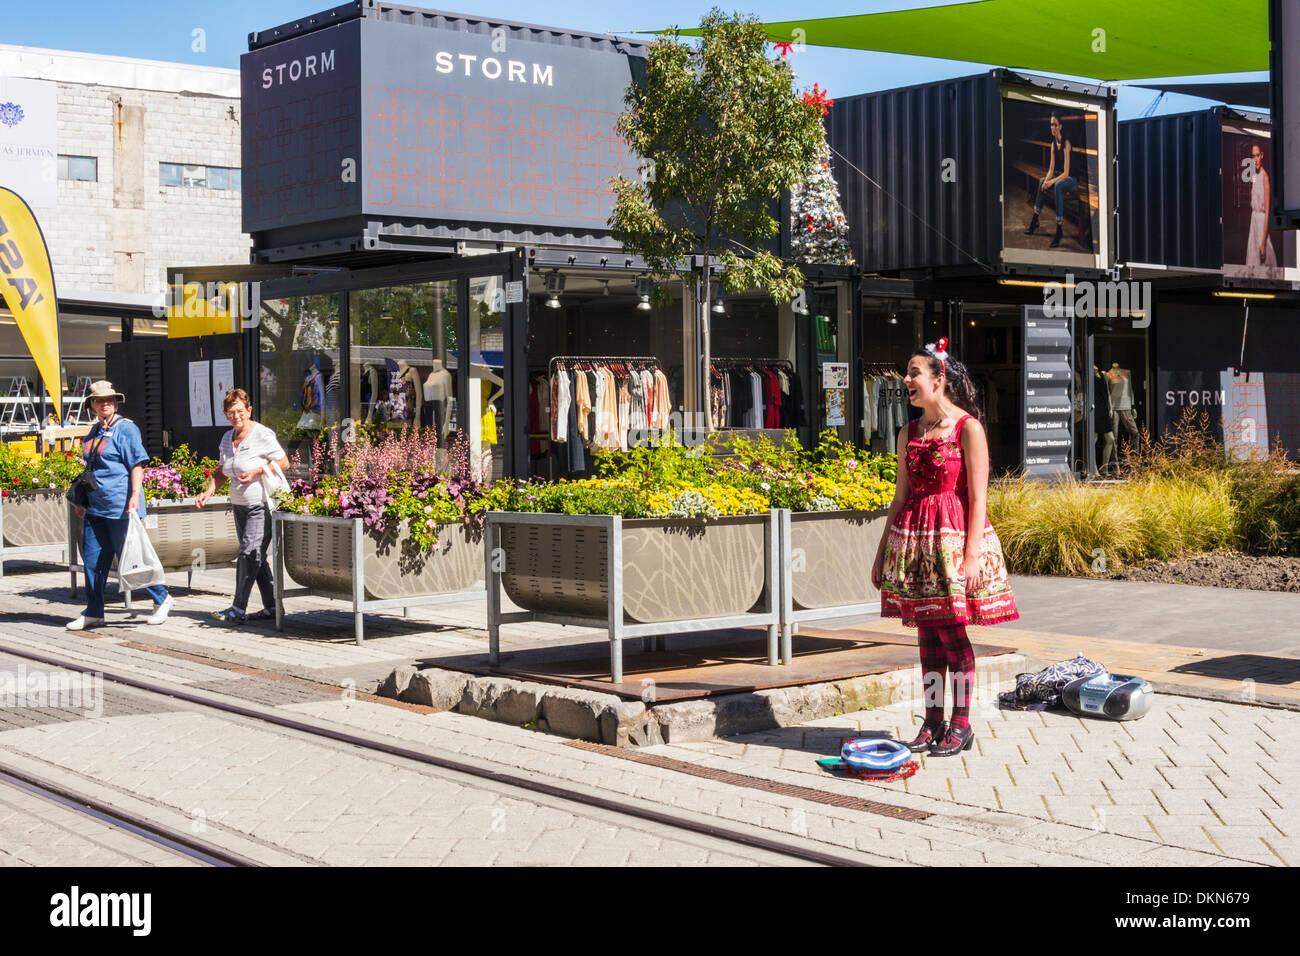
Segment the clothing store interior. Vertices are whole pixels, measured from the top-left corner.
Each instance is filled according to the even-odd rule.
[[[657,441],[670,427],[679,437],[704,424],[690,390],[693,386],[694,318],[680,279],[661,284],[644,275],[616,275],[550,270],[533,273],[530,283],[528,438],[531,473],[548,479],[594,475],[594,452],[625,450]],[[760,293],[733,295],[715,289],[710,311],[712,411],[719,430],[764,429],[780,441],[780,430],[799,428],[804,419],[804,396],[791,358],[795,347],[789,325],[769,296]]]
[[[950,339],[950,350],[967,366],[976,387],[978,408],[989,442],[991,474],[998,475],[1021,467],[1023,313],[1020,305],[962,302],[957,320],[950,322],[943,300],[863,298],[863,409],[862,424],[864,439],[874,453],[894,451],[897,432],[921,413],[910,404],[902,378],[913,350],[945,336]]]
[[[1093,403],[1091,414],[1083,414],[1087,403],[1087,389],[1076,380],[1076,423],[1080,427],[1076,439],[1076,454],[1081,457],[1091,448],[1093,459],[1091,467],[1081,459],[1079,470],[1103,478],[1121,477],[1123,457],[1139,448],[1140,434],[1139,427],[1147,423],[1147,338],[1141,333],[1112,331],[1119,323],[1103,319],[1090,319],[1093,360],[1090,371],[1082,366],[1086,361],[1086,348],[1076,349],[1079,381],[1086,374],[1091,374]]]

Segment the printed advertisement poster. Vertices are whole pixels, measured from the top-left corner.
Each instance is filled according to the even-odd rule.
[[[53,208],[57,203],[58,163],[57,142],[57,85],[50,81],[14,78],[0,76],[0,183],[17,193],[34,209]]]
[[[845,413],[845,399],[846,391],[838,388],[826,388],[824,392],[824,406],[826,410],[825,425],[830,426],[840,426],[846,424]]]
[[[1271,179],[1274,157],[1270,137],[1224,126],[1222,136],[1224,274],[1228,276],[1283,280],[1283,268],[1296,266],[1295,232],[1268,229],[1271,197]]]
[[[843,363],[827,362],[822,365],[823,379],[823,389],[847,389],[849,380],[849,363]]]
[[[1081,259],[1100,255],[1099,178],[1099,125],[1104,114],[1083,106],[1064,106],[1007,98],[1003,102],[1004,146],[1004,257],[1011,260],[1050,264],[1092,264]]]
[[[206,361],[189,362],[189,388],[191,427],[213,427],[210,382],[210,362]]]
[[[214,424],[219,424],[224,415],[224,401],[226,392],[234,386],[234,359],[217,359],[212,361],[212,411],[214,418]]]

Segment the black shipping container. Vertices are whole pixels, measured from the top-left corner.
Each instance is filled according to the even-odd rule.
[[[189,370],[191,362],[205,362],[210,370],[212,361],[233,360],[234,383],[255,397],[258,387],[247,373],[241,344],[243,335],[235,333],[188,338],[136,337],[127,341],[106,344],[106,372],[109,381],[116,383],[125,396],[121,412],[139,426],[146,452],[153,457],[167,459],[175,448],[185,443],[196,455],[216,458],[221,438],[229,428],[219,398],[211,395],[213,426],[195,427],[191,415]]]
[[[876,93],[837,98],[827,120],[833,163],[852,231],[855,255],[865,271],[914,277],[995,274],[1060,274],[1067,268],[1080,275],[1112,266],[1114,259],[1113,222],[1115,122],[1114,91],[995,69],[984,74]],[[1056,220],[1052,202],[1046,203],[1039,234],[1022,240],[1016,217],[1028,219],[1035,182],[1046,172],[1051,146],[1046,137],[1053,112],[1077,131],[1064,134],[1080,144],[1070,171],[1080,182],[1068,201],[1069,235],[1057,250],[1047,248]],[[1003,108],[1013,100],[1042,114],[1028,118]],[[1008,211],[1005,202],[1024,204]]]
[[[464,16],[363,0],[249,36],[249,52],[241,57],[243,188],[243,227],[253,236],[255,261],[268,262],[380,251],[411,255],[455,252],[459,242],[615,247],[607,228],[608,178],[636,175],[639,161],[613,132],[625,89],[642,68],[646,46],[616,37]]]
[[[1277,265],[1263,270],[1246,265],[1246,246],[1251,237],[1254,193],[1267,193],[1264,182],[1254,191],[1250,146],[1261,146],[1261,167],[1267,175],[1274,169],[1269,116],[1218,106],[1199,111],[1131,120],[1119,124],[1119,215],[1122,262],[1195,270],[1220,270],[1239,281],[1282,282],[1281,267],[1295,265],[1295,241],[1293,232],[1270,231],[1271,258]]]

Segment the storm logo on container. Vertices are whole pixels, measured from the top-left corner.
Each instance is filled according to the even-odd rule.
[[[151,931],[151,893],[81,893],[78,886],[73,885],[68,893],[56,893],[51,898],[50,924],[54,927],[72,928],[83,927],[129,927],[134,936],[148,936]]]

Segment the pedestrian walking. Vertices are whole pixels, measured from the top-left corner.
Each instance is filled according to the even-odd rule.
[[[67,630],[82,630],[104,625],[105,586],[113,561],[122,553],[131,514],[145,517],[145,502],[142,490],[144,464],[149,460],[138,426],[117,412],[125,398],[110,382],[101,380],[91,384],[87,397],[96,419],[83,441],[83,456],[94,477],[94,487],[89,490],[86,507],[76,509],[83,522],[81,552],[86,581],[87,605],[81,616],[66,624]],[[155,610],[146,622],[152,625],[162,624],[168,617],[173,601],[166,588],[158,584],[144,589],[155,602]]]
[[[196,498],[196,505],[202,509],[211,497],[228,482],[230,487],[229,495],[240,545],[233,602],[229,608],[214,613],[215,619],[228,624],[238,624],[250,620],[264,620],[274,617],[274,580],[267,554],[271,540],[270,494],[289,461],[273,430],[253,420],[250,398],[245,390],[233,387],[224,395],[223,410],[232,427],[221,439],[219,454],[220,470],[211,477],[207,488]],[[263,609],[250,615],[245,611],[254,583],[259,588]]]
[[[921,409],[923,416],[900,431],[897,442],[899,466],[895,496],[888,513],[888,532],[879,545],[872,571],[872,582],[881,590],[882,617],[901,617],[905,626],[917,626],[926,699],[924,725],[909,746],[914,753],[927,750],[934,756],[950,756],[970,747],[975,737],[968,719],[975,674],[974,656],[966,630],[968,624],[990,625],[1019,618],[997,535],[985,516],[989,463],[987,438],[978,417],[975,389],[964,365],[948,355],[946,338],[912,353],[904,382],[912,405]],[[953,674],[954,700],[951,720],[944,723],[946,672]]]

